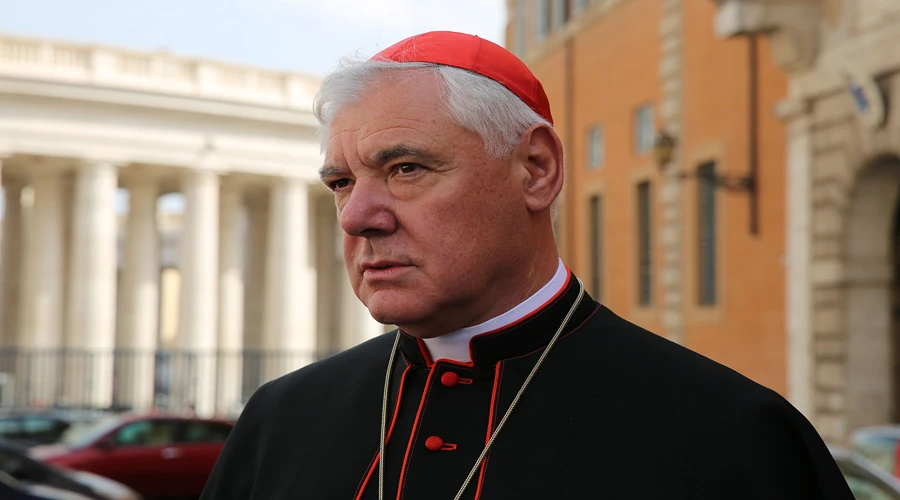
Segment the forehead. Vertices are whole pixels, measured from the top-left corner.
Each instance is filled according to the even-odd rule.
[[[433,144],[459,132],[461,128],[449,118],[441,101],[439,83],[433,74],[423,71],[404,71],[391,75],[387,75],[374,82],[353,101],[343,105],[337,112],[329,128],[329,136],[325,156],[339,155],[350,147],[362,152],[380,147],[389,142],[414,142],[422,145]]]

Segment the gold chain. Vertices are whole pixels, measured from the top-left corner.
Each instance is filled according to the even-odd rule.
[[[540,366],[558,339],[580,303],[584,294],[584,286],[580,279],[576,278],[579,285],[579,295],[557,330],[519,390],[505,414],[497,426],[454,499],[459,500],[470,483],[504,425]],[[391,375],[392,370],[400,337],[400,331],[398,330],[392,349],[388,364],[384,387],[382,407],[379,456],[379,500],[384,500],[384,461],[386,442],[386,426]]]

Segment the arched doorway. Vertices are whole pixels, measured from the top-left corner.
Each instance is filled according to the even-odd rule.
[[[851,430],[859,427],[900,421],[900,329],[894,313],[894,303],[900,304],[900,251],[900,231],[897,219],[900,188],[900,159],[895,156],[881,156],[872,161],[860,170],[849,204],[849,217],[847,229],[845,274],[847,343],[846,360],[848,425]]]

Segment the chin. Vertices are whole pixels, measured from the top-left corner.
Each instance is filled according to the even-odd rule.
[[[422,302],[420,297],[407,297],[403,294],[399,294],[380,291],[367,298],[364,303],[375,320],[383,324],[396,325],[402,328],[406,325],[414,325],[426,321],[433,309]]]

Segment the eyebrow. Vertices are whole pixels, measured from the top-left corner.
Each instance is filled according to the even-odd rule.
[[[438,156],[404,144],[399,144],[379,151],[371,156],[371,163],[380,166],[395,160],[403,158],[413,158],[427,163],[441,165],[447,162]],[[349,169],[336,166],[324,166],[319,169],[319,175],[321,179],[347,176],[351,173]]]
[[[349,173],[348,169],[338,167],[334,166],[323,166],[318,171],[320,179],[324,179],[327,177],[334,177],[345,176]]]
[[[442,164],[446,161],[435,155],[413,147],[403,144],[399,144],[382,150],[372,155],[373,163],[380,165],[402,158],[414,158],[426,162],[434,164]]]

